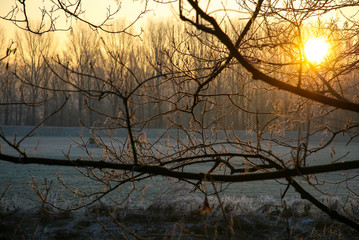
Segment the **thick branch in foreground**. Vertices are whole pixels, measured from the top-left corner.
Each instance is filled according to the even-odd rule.
[[[213,27],[210,27],[196,23],[181,14],[180,16],[181,20],[188,22],[196,27],[201,30],[207,33],[217,37],[219,41],[223,43],[229,51],[232,56],[237,59],[240,64],[251,74],[254,80],[259,80],[264,82],[272,86],[286,91],[305,98],[313,100],[319,103],[345,110],[348,110],[359,113],[359,104],[340,99],[329,97],[316,92],[311,91],[283,82],[276,78],[270,76],[261,71],[250,63],[244,56],[240,53],[235,45],[228,35],[224,32],[215,19],[207,14],[199,7],[197,2],[190,0],[188,1],[199,16],[210,24]]]
[[[336,219],[336,220],[345,224],[359,231],[359,224],[354,221],[340,214],[335,210],[333,210],[326,206],[312,195],[305,190],[295,181],[289,178],[286,179],[290,182],[290,183],[301,196],[302,199],[306,199],[309,201],[332,218]]]
[[[18,164],[29,164],[52,165],[60,166],[83,167],[87,167],[99,169],[112,169],[136,172],[182,179],[204,181],[227,182],[241,182],[265,180],[285,178],[306,175],[331,172],[354,169],[359,169],[359,160],[329,164],[306,167],[299,167],[291,169],[284,169],[261,173],[255,173],[235,175],[215,174],[183,172],[173,170],[160,166],[143,165],[133,164],[123,164],[100,161],[78,160],[67,160],[46,158],[28,157],[16,157],[4,154],[0,154],[0,160]]]
[[[284,178],[300,193],[303,198],[308,200],[331,217],[359,231],[359,225],[355,222],[324,205],[301,187],[293,178],[293,177],[305,175],[332,172],[359,168],[359,160],[322,165],[306,167],[299,167],[292,169],[282,169],[279,165],[276,166],[277,170],[268,172],[258,173],[248,173],[236,175],[231,175],[203,173],[183,172],[173,170],[162,166],[158,166],[131,164],[121,164],[102,161],[76,160],[66,160],[46,158],[26,157],[16,157],[4,154],[0,154],[0,160],[10,162],[17,164],[31,164],[52,165],[78,167],[87,167],[99,169],[112,169],[136,172],[153,175],[170,177],[172,178],[201,181],[214,182],[241,182],[265,180]]]

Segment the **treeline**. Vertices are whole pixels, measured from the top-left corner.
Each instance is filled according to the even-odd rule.
[[[91,126],[103,124],[122,126],[125,120],[121,116],[126,110],[122,99],[128,99],[128,104],[134,127],[163,128],[171,125],[179,128],[191,126],[195,123],[200,124],[204,130],[213,127],[225,129],[246,129],[260,125],[273,125],[273,129],[293,130],[299,128],[308,128],[310,124],[328,124],[332,127],[342,128],[347,120],[359,118],[355,113],[323,110],[321,106],[258,83],[237,64],[233,62],[229,68],[219,74],[216,79],[209,83],[210,87],[203,84],[207,78],[218,66],[228,54],[220,44],[216,44],[216,39],[205,39],[209,44],[204,44],[203,36],[194,29],[186,28],[169,22],[161,23],[149,22],[140,38],[126,34],[100,34],[86,27],[80,25],[67,33],[66,39],[60,39],[51,34],[35,35],[28,32],[17,32],[13,39],[16,52],[1,62],[0,84],[0,125],[36,125],[40,123],[46,126]],[[6,36],[2,36],[1,53],[6,52],[7,44]],[[250,57],[260,53],[251,51],[245,54]],[[357,78],[356,72],[351,72],[350,78]],[[288,78],[288,74],[283,71],[283,78]],[[273,71],[278,76],[279,72]]]

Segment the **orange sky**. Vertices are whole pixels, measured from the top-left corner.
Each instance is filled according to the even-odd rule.
[[[109,6],[113,12],[116,8],[115,0],[82,0],[83,8],[85,11],[84,17],[87,18],[96,24],[102,22],[105,18]],[[162,18],[160,17],[166,18],[174,15],[173,11],[178,11],[178,2],[174,2],[171,9],[171,4],[160,4],[150,0],[148,6],[149,12],[143,17],[140,20],[135,26],[139,28],[142,27],[149,17]],[[124,0],[122,2],[120,11],[116,16],[121,19],[125,19],[129,22],[135,20],[140,12],[144,9],[144,1],[142,0],[135,1],[131,0]],[[27,3],[29,13],[28,14],[32,23],[40,22],[39,21],[41,14],[40,10],[46,2],[52,2],[49,0],[26,0],[26,5]],[[209,11],[213,9],[221,8],[224,4],[228,8],[239,9],[234,0],[223,0],[221,1],[217,0],[215,1],[210,1]],[[18,1],[12,0],[0,0],[0,13],[2,16],[11,10],[11,7]],[[12,33],[16,27],[12,24],[6,21],[0,20],[0,26],[6,29],[7,35],[12,35]],[[57,23],[57,28],[65,28],[69,26],[63,14],[59,19]],[[208,1],[201,1],[202,7],[206,7]],[[356,11],[352,8],[347,8],[346,11]]]
[[[85,12],[83,16],[88,19],[92,22],[96,24],[101,23],[105,18],[109,8],[112,12],[116,10],[115,0],[83,0],[83,8],[82,8]],[[120,11],[116,15],[117,18],[126,19],[127,21],[131,21],[135,20],[142,10],[144,10],[144,6],[143,1],[123,1]],[[149,12],[139,21],[143,23],[148,17],[155,16],[156,18],[161,17],[166,17],[173,16],[173,13],[171,11],[170,4],[160,4],[150,1],[148,8]],[[26,3],[30,23],[34,24],[39,22],[41,18],[41,12],[40,10],[44,5],[43,1],[35,0],[27,0]],[[9,12],[15,4],[16,0],[2,0],[0,3],[0,14],[3,16]],[[9,32],[14,31],[12,30],[17,28],[11,23],[0,19],[0,25],[4,28]],[[65,18],[62,13],[57,21],[57,28],[66,28],[68,24]],[[45,5],[48,1],[45,1]]]

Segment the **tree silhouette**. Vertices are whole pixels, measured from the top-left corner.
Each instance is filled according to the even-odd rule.
[[[139,36],[130,30],[137,22],[114,25],[112,19],[121,8],[109,13],[99,25],[86,18],[82,11],[82,0],[73,2],[53,1],[53,10],[44,9],[40,27],[33,28],[26,10],[25,1],[21,1],[7,14],[1,18],[12,22],[31,33],[43,36],[58,29],[54,9],[61,11],[67,18],[75,18],[95,31],[74,28],[69,35],[69,44],[62,55],[41,55],[52,83],[33,82],[27,75],[20,77],[16,68],[9,70],[22,85],[48,93],[42,100],[35,96],[30,102],[24,96],[18,104],[31,105],[52,102],[52,112],[30,124],[36,126],[23,138],[12,140],[2,132],[0,136],[4,143],[15,150],[17,155],[0,153],[0,160],[18,164],[34,164],[76,167],[81,174],[96,182],[102,189],[92,191],[79,186],[83,191],[66,188],[70,194],[82,198],[81,202],[74,204],[70,210],[75,210],[95,203],[125,184],[134,183],[127,195],[132,195],[136,183],[147,180],[154,176],[164,176],[188,183],[197,191],[204,195],[204,207],[208,206],[208,195],[217,196],[231,237],[235,237],[219,196],[220,184],[279,179],[285,180],[285,189],[281,196],[282,200],[290,187],[330,217],[359,231],[358,217],[351,213],[349,204],[345,200],[337,210],[322,202],[313,192],[323,193],[318,185],[327,183],[318,179],[317,174],[358,169],[359,159],[349,159],[344,155],[335,155],[334,143],[345,135],[346,145],[357,144],[359,115],[357,67],[359,63],[357,49],[357,20],[349,19],[342,23],[330,19],[314,21],[319,16],[356,6],[350,1],[284,1],[283,5],[262,0],[238,2],[239,11],[218,7],[213,10],[210,1],[182,0],[177,1],[179,22],[169,21],[164,24],[152,20]],[[62,113],[77,114],[76,121],[90,130],[92,141],[105,152],[98,160],[86,147],[86,139],[77,144],[85,149],[86,158],[74,159],[66,153],[63,159],[43,158],[29,155],[21,144],[54,115]],[[305,57],[304,46],[306,38],[324,36],[331,40],[333,50],[321,64],[310,63]],[[348,186],[357,180],[358,174],[349,171],[347,178],[334,182],[338,188],[345,186],[351,192],[346,198],[358,202],[358,190]],[[332,146],[331,158],[312,160]],[[63,210],[49,201],[37,190],[43,202]],[[9,99],[2,99],[1,106],[10,106]],[[147,136],[147,131],[159,129],[153,136]],[[140,13],[139,18],[147,11],[147,0],[144,11]],[[22,65],[16,67],[30,73]],[[65,98],[57,105],[60,96]]]

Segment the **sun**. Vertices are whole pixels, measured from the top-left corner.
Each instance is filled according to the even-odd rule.
[[[310,38],[304,45],[304,50],[306,58],[306,59],[312,63],[317,64],[321,63],[325,58],[327,55],[329,51],[330,46],[328,42],[325,39],[321,38]]]

